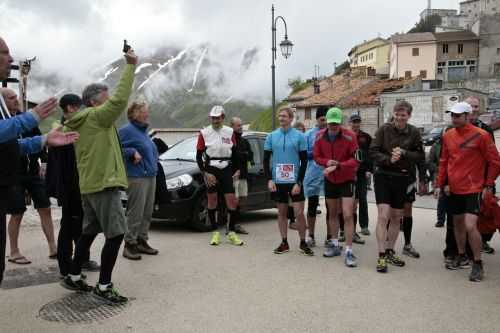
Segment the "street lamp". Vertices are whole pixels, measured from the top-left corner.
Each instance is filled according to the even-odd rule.
[[[283,57],[286,59],[291,56],[293,44],[288,38],[287,29],[287,25],[285,20],[281,15],[275,18],[274,13],[274,5],[272,5],[272,125],[273,131],[276,127],[276,113],[275,90],[275,61],[277,57],[276,53],[277,49],[276,40],[277,42],[276,33],[276,26],[279,19],[281,19],[284,24],[285,28],[285,36],[283,41],[279,44]]]

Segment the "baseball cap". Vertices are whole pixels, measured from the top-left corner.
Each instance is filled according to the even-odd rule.
[[[214,105],[216,106],[213,106],[210,112],[209,116],[212,117],[219,117],[223,115],[224,113],[224,109],[223,107],[219,105]]]
[[[343,119],[343,112],[340,108],[334,107],[329,109],[326,115],[327,121],[328,124],[332,123],[341,124]]]
[[[449,110],[445,112],[449,113],[460,114],[466,113],[470,113],[472,112],[472,108],[468,103],[464,102],[459,102],[461,103],[457,103]]]
[[[66,107],[70,105],[72,106],[76,106],[80,107],[83,103],[81,98],[78,95],[74,94],[67,94],[63,96],[62,96],[59,101],[59,105],[64,111]]]
[[[349,121],[351,122],[360,121],[362,120],[360,116],[357,114],[352,114],[350,117]]]

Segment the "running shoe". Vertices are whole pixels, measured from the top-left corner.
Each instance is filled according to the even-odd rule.
[[[69,290],[76,291],[88,292],[92,291],[92,287],[87,284],[85,279],[81,278],[77,281],[73,281],[69,275],[63,278],[60,283],[62,287],[63,287]]]
[[[365,240],[362,239],[356,231],[353,235],[353,243],[363,245],[365,244]]]
[[[365,236],[370,236],[371,234],[368,228],[362,228],[361,232],[360,233]]]
[[[408,244],[403,247],[403,254],[413,258],[420,258],[420,254],[413,248],[412,244]]]
[[[376,268],[377,272],[382,273],[386,273],[388,270],[387,262],[385,257],[379,257],[377,261],[377,266]]]
[[[311,237],[308,237],[306,241],[306,244],[311,248],[315,247],[316,245],[315,239]]]
[[[235,232],[238,234],[248,234],[248,231],[241,226],[241,224],[236,224],[235,227]]]
[[[469,280],[473,282],[479,282],[483,279],[484,271],[483,267],[482,262],[478,263],[474,262],[472,266],[472,268],[471,272],[469,276]]]
[[[486,242],[483,242],[482,245],[481,252],[488,254],[494,254],[495,250]]]
[[[121,304],[128,302],[128,298],[124,296],[120,295],[116,288],[115,289],[112,283],[103,291],[101,290],[98,285],[94,288],[93,293],[97,297],[112,303],[116,303]]]
[[[389,253],[386,254],[386,262],[390,264],[398,267],[402,267],[405,266],[405,263],[399,256],[398,257],[392,249]]]
[[[308,247],[306,243],[300,245],[300,252],[305,255],[308,256],[314,256],[314,253],[309,246]]]
[[[445,222],[443,221],[438,221],[437,223],[436,221],[435,227],[438,228],[443,228],[445,224]]]
[[[345,240],[346,240],[344,231],[340,231],[339,234],[339,236],[338,241],[341,242],[345,242]]]
[[[216,246],[220,244],[220,233],[217,231],[216,231],[212,233],[212,237],[209,245]]]
[[[100,271],[100,267],[98,263],[95,261],[90,260],[85,263],[83,263],[81,268],[83,271],[92,272],[98,272]]]
[[[342,246],[337,245],[336,247],[330,239],[325,247],[325,250],[323,256],[326,257],[331,257],[340,256],[342,253]]]
[[[241,246],[244,245],[244,242],[240,239],[236,233],[232,231],[233,232],[229,232],[227,236],[227,240],[233,245],[237,246]]]
[[[349,267],[354,268],[352,267],[357,267],[357,257],[350,251],[345,253],[345,259],[344,261],[346,266]]]
[[[275,254],[282,254],[288,252],[289,252],[290,248],[288,243],[284,243],[282,242],[274,251]]]
[[[444,266],[448,269],[452,270],[465,269],[470,268],[470,264],[469,260],[466,255],[460,255],[454,258],[456,259],[450,264],[446,264],[448,265]]]
[[[446,256],[444,260],[445,265],[450,265],[454,262],[455,258],[454,256]]]

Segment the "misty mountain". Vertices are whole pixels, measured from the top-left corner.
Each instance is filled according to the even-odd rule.
[[[242,76],[245,71],[251,70],[253,61],[258,56],[258,51],[254,49],[243,52],[237,68],[230,68],[224,60],[217,57],[216,49],[211,53],[211,45],[202,45],[185,49],[167,48],[159,49],[146,56],[141,56],[140,61],[136,68],[136,74],[133,98],[145,99],[150,103],[151,119],[152,127],[161,128],[200,127],[207,124],[208,111],[214,104],[223,104],[227,112],[227,116],[240,116],[246,122],[251,122],[265,107],[257,102],[244,100],[231,97],[229,87],[234,79],[233,74]],[[118,60],[100,69],[100,76],[98,80],[112,87],[116,86],[121,74],[124,64],[124,60]]]
[[[235,51],[230,54],[223,54],[213,45],[206,44],[183,49],[177,48],[161,48],[151,51],[147,54],[140,54],[140,61],[136,68],[136,74],[132,99],[145,99],[150,105],[150,117],[151,127],[158,128],[198,128],[206,125],[209,109],[216,104],[222,104],[226,110],[227,117],[240,116],[246,124],[252,122],[266,107],[262,101],[239,93],[239,88],[245,85],[245,74],[251,71],[259,55],[258,49],[254,48],[240,52]],[[109,86],[112,92],[117,84],[126,62],[122,59],[118,59],[97,69],[89,75],[94,82],[100,82]],[[58,76],[34,71],[30,78],[30,86],[43,87],[48,91],[60,91],[65,88]],[[126,122],[125,114],[119,122]]]

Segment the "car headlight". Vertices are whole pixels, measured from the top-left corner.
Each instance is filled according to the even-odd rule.
[[[191,176],[187,174],[185,174],[172,178],[166,180],[166,185],[168,190],[172,190],[187,186],[191,184],[193,180],[192,176]]]

